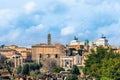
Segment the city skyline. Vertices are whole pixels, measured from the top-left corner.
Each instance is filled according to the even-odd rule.
[[[58,42],[60,42],[64,44],[69,44],[70,41],[73,40],[74,36],[77,36],[79,39],[79,41],[83,41],[87,39],[91,41],[94,41],[101,37],[101,34],[104,34],[107,38],[109,40],[109,44],[113,45],[118,46],[120,45],[120,40],[119,35],[120,33],[119,29],[120,23],[120,14],[119,9],[120,11],[120,1],[116,0],[117,1],[111,0],[68,0],[40,0],[22,0],[18,1],[14,0],[3,0],[5,1],[0,0],[0,33],[1,31],[0,38],[0,44],[11,45],[9,44],[14,44],[24,46],[30,46],[34,44],[42,42],[45,43],[47,42],[47,34],[51,32],[52,37],[52,41],[53,43]]]

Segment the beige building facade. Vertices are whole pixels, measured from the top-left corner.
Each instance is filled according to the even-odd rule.
[[[53,59],[57,61],[58,61],[58,64],[60,60],[60,56],[66,55],[65,54],[65,48],[62,44],[58,43],[54,44],[51,43],[51,34],[48,34],[48,39],[47,37],[48,41],[47,39],[48,43],[46,44],[41,44],[43,43],[39,44],[36,44],[32,46],[32,60],[37,61],[39,63],[40,62],[44,62],[44,60],[49,59]]]
[[[15,46],[17,45],[12,45],[8,46],[5,46],[4,49],[10,49],[16,51],[16,53],[20,53],[24,60],[25,59],[31,59],[31,49],[30,48]]]
[[[0,50],[0,54],[6,57],[7,58],[12,58],[10,57],[16,53],[16,50],[10,49],[1,48]]]
[[[39,62],[41,60],[49,58],[53,58],[56,59],[56,60],[60,58],[61,55],[62,57],[65,53],[64,50],[64,46],[60,44],[51,45],[45,44],[35,44],[37,45],[33,45],[32,48],[32,60]]]

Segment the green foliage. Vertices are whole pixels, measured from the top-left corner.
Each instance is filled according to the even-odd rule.
[[[30,72],[32,70],[39,70],[41,68],[41,64],[39,65],[35,63],[33,63],[29,65]]]
[[[45,60],[43,65],[43,69],[46,71],[52,72],[52,71],[56,66],[57,68],[57,64],[56,60],[52,59],[48,58],[50,59],[47,59]]]
[[[32,63],[30,64],[26,64],[22,66],[24,67],[19,66],[17,70],[17,73],[21,73],[22,70],[22,74],[25,75],[30,75],[28,74],[32,71],[38,72],[39,70],[42,66],[41,64]]]
[[[78,79],[77,75],[68,75],[66,79],[67,80],[78,80]]]
[[[0,54],[0,64],[3,65],[7,59],[4,55]]]
[[[22,66],[19,66],[17,69],[17,74],[23,73],[22,72]]]
[[[52,72],[59,73],[60,71],[64,71],[65,70],[61,67],[57,67],[53,68]]]
[[[35,71],[31,70],[33,71],[30,71],[30,77],[31,75],[34,79],[36,76]]]
[[[31,70],[33,71],[30,71],[30,76],[37,80],[38,80],[38,79],[40,72],[39,70],[34,70],[36,71]]]
[[[12,71],[10,67],[9,66],[6,67],[8,71],[12,76]]]
[[[79,75],[80,73],[79,68],[75,65],[73,65],[73,67],[71,71],[72,75],[73,74]]]
[[[107,77],[101,77],[101,80],[113,80],[115,79],[110,79]]]
[[[92,52],[92,54],[91,54],[86,58],[88,58],[85,62],[84,74],[90,77],[93,77],[97,79],[104,80],[119,80],[120,78],[120,54],[118,54],[112,51],[112,49],[108,48],[106,49],[102,47],[98,47],[96,52]]]
[[[29,74],[29,64],[27,64],[23,65],[23,67],[22,74],[27,75]]]

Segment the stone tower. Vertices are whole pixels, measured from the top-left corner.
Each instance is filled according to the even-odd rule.
[[[48,45],[51,45],[51,34],[49,32],[48,37]]]

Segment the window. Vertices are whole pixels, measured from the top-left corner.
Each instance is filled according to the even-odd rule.
[[[42,58],[42,54],[39,54],[39,58]]]
[[[55,58],[58,58],[58,54],[55,54]]]
[[[47,54],[47,58],[50,58],[50,54]]]
[[[84,49],[84,46],[82,45],[80,45],[80,49]]]

